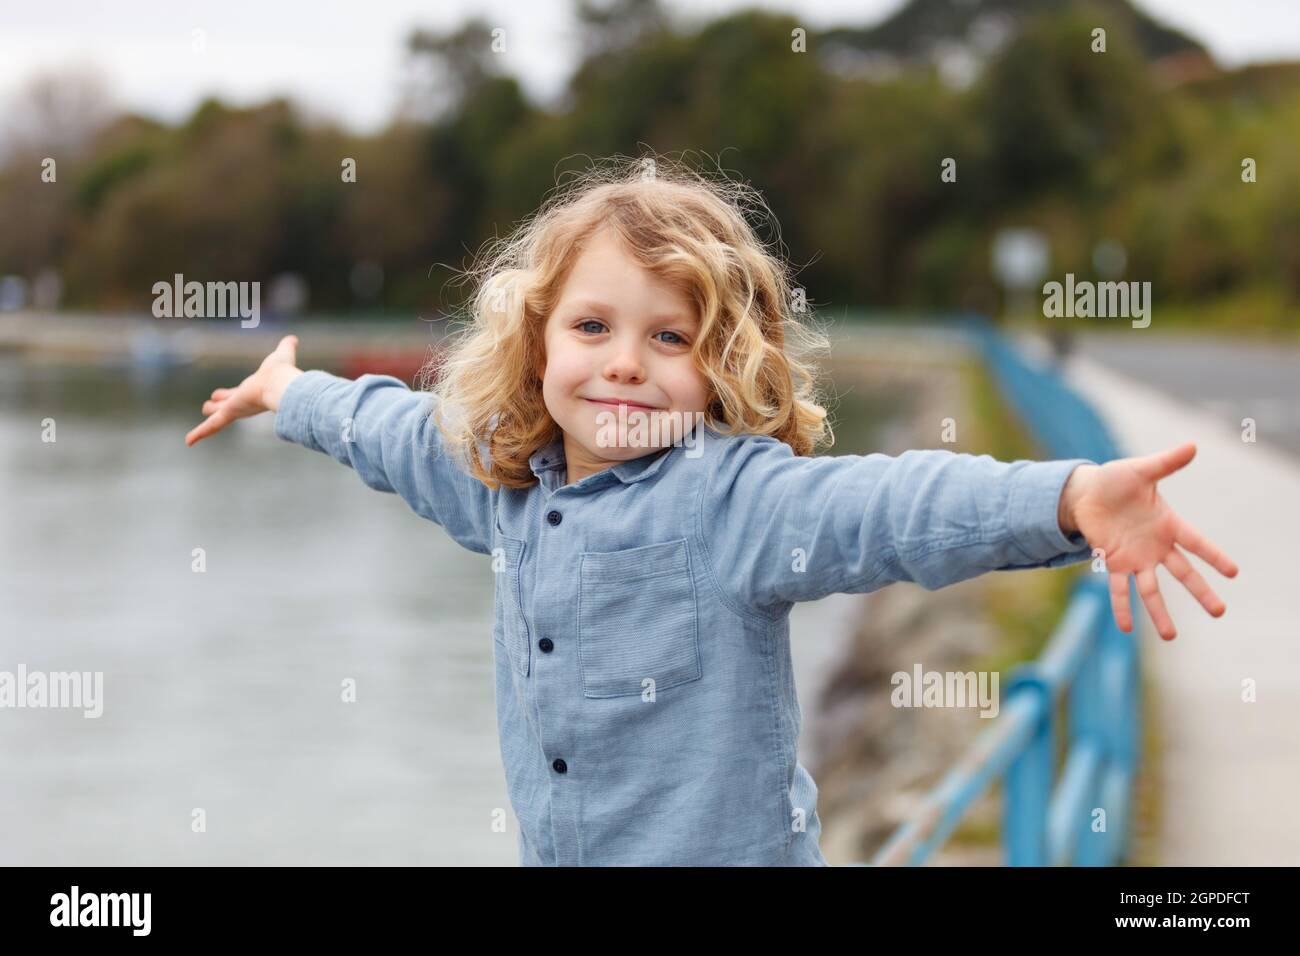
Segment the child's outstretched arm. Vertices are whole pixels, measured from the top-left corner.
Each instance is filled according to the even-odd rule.
[[[726,443],[711,468],[700,509],[710,563],[724,590],[741,604],[768,614],[836,592],[866,593],[896,581],[911,581],[931,590],[990,571],[1059,566],[1090,558],[1093,546],[1101,548],[1112,572],[1112,601],[1120,627],[1131,627],[1126,604],[1118,604],[1116,581],[1127,589],[1127,572],[1136,570],[1145,599],[1150,587],[1144,581],[1177,541],[1231,576],[1236,567],[1165,506],[1153,487],[1169,466],[1146,459],[1125,459],[1100,467],[1086,459],[1008,462],[941,450],[912,450],[894,458],[883,454],[799,457],[777,439],[752,437],[746,441]],[[1195,572],[1186,573],[1175,551],[1169,567],[1213,613],[1222,613],[1221,604]],[[1161,634],[1173,635],[1162,606],[1147,601]]]
[[[216,389],[201,410],[209,417],[185,436],[189,446],[219,431],[236,419],[274,410],[277,436],[328,454],[353,468],[368,487],[399,494],[416,513],[443,526],[455,541],[472,551],[490,554],[494,519],[491,490],[461,469],[443,450],[438,429],[431,417],[435,399],[430,393],[412,391],[400,380],[392,376],[366,374],[353,381],[319,370],[304,371],[296,367],[296,336],[286,336],[253,374],[233,389]]]

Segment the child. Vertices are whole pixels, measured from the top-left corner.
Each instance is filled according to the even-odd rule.
[[[945,451],[808,457],[827,429],[802,349],[825,341],[796,320],[789,274],[781,260],[761,244],[744,215],[748,191],[684,172],[617,166],[596,170],[556,197],[487,259],[471,306],[472,324],[449,352],[432,396],[388,376],[366,374],[354,381],[295,367],[296,338],[290,335],[237,389],[216,389],[187,445],[242,417],[273,409],[277,435],[334,456],[373,488],[396,493],[471,551],[493,555],[497,713],[502,754],[523,865],[688,864],[827,865],[818,847],[817,787],[795,756],[800,720],[787,637],[791,606],[836,592],[865,593],[902,580],[933,589],[993,570],[1064,566],[1103,548],[1118,626],[1131,631],[1127,576],[1132,572],[1162,638],[1175,636],[1153,574],[1161,562],[1217,617],[1224,605],[1175,545],[1182,545],[1231,578],[1237,566],[1164,504],[1155,483],[1191,460],[1195,446],[1098,465],[1083,459],[1014,463]]]

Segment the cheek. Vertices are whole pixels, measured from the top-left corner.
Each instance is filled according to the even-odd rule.
[[[561,349],[550,355],[547,365],[545,378],[546,389],[561,393],[569,391],[581,385],[590,375],[580,357]]]
[[[706,401],[709,391],[707,383],[692,366],[673,375],[668,385],[671,394],[677,404],[702,408]]]

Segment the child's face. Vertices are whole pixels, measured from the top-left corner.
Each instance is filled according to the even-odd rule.
[[[627,254],[613,230],[603,230],[590,239],[567,277],[556,308],[544,327],[546,359],[539,370],[547,410],[563,430],[569,484],[622,461],[636,459],[674,442],[662,412],[678,412],[688,431],[709,403],[709,388],[690,357],[699,324],[693,303],[683,293],[644,268]],[[621,412],[617,404],[598,404],[593,399],[621,399],[627,401],[627,432],[632,433],[639,412],[650,416],[649,445],[635,443],[609,444],[605,413],[612,413],[616,423]]]

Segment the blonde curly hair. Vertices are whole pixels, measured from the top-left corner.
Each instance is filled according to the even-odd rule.
[[[795,313],[809,309],[785,261],[762,243],[745,215],[771,216],[756,190],[723,177],[709,178],[680,163],[659,156],[636,159],[616,157],[594,163],[556,191],[507,238],[493,240],[465,276],[474,282],[465,327],[453,333],[444,354],[420,370],[419,380],[437,396],[434,415],[447,451],[488,487],[526,488],[538,482],[528,466],[531,455],[563,434],[546,408],[536,370],[544,359],[544,328],[584,242],[606,226],[616,229],[630,255],[649,271],[680,288],[697,308],[701,327],[691,351],[694,364],[711,387],[704,423],[725,434],[766,434],[788,444],[796,455],[809,455],[821,441],[834,442],[811,353],[829,349],[827,334]]]

